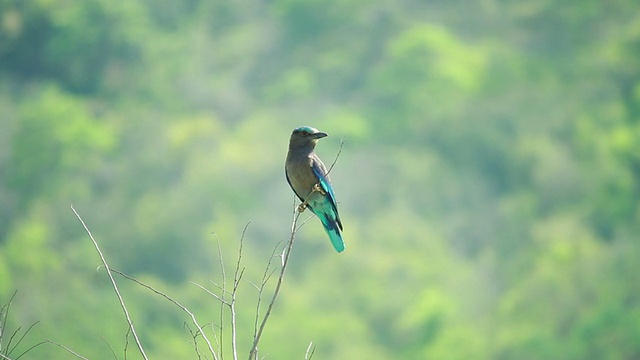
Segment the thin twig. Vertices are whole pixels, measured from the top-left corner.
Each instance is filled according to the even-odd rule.
[[[3,336],[6,330],[6,326],[8,318],[11,305],[17,293],[17,290],[15,290],[9,299],[9,300],[0,310],[0,356],[2,352],[2,342]],[[10,340],[6,347],[9,348],[10,345]]]
[[[7,355],[11,354],[22,342],[26,336],[33,328],[33,327],[39,323],[39,321],[36,321],[27,328],[27,329],[20,337],[17,341],[15,345],[11,348],[10,345],[15,336],[18,334],[21,327],[18,328],[10,338],[7,347]],[[32,349],[30,348],[22,354],[15,359],[17,359],[21,356],[27,352]],[[36,345],[31,348],[38,346]]]
[[[259,318],[263,295],[264,289],[267,283],[278,269],[276,268],[271,269],[272,264],[273,260],[276,256],[276,252],[281,244],[280,241],[274,248],[266,267],[259,287],[253,284],[258,291],[258,298],[256,306],[256,312],[254,326],[254,339],[256,338],[259,324]]]
[[[122,296],[121,296],[114,278],[112,274],[109,266],[104,256],[97,243],[86,224],[84,222],[73,206],[70,207],[82,225],[92,241],[96,249],[107,272],[107,274],[111,282],[113,288],[117,296],[126,318],[137,345],[138,349],[145,360],[148,360],[147,356],[135,330],[133,323],[130,317]]]
[[[325,177],[329,175],[337,161],[342,151],[342,150],[345,140],[346,139],[342,138],[340,144],[338,152],[334,160],[326,174]]]
[[[21,358],[28,353],[37,347],[46,343],[46,341],[42,341],[38,343],[25,350],[25,351],[16,357],[15,360],[17,360]]]
[[[191,317],[192,321],[200,333],[207,344],[210,351],[215,359],[218,360],[217,355],[212,346],[201,327],[198,323],[196,318],[194,314],[187,308],[176,301],[167,295],[144,283],[130,276],[119,271],[114,269],[109,270],[129,280],[134,282],[139,285],[144,287],[158,295],[163,297],[178,307],[186,313]]]
[[[311,341],[305,353],[305,355],[304,359],[307,360],[311,360],[315,352],[316,347],[315,346],[313,343],[313,341]]]
[[[224,305],[230,306],[231,304],[218,295],[214,293],[208,289],[201,285],[192,281],[190,281],[191,284],[201,289],[218,300],[219,301]]]
[[[185,321],[184,326],[191,335],[193,339],[193,343],[194,349],[198,358],[198,360],[201,360],[202,359],[201,354],[201,352],[198,346],[197,339],[199,333],[200,332],[196,330],[196,332],[194,333],[189,325],[188,325]]]
[[[112,356],[113,354],[114,359],[118,360],[118,358],[115,352],[115,351],[111,345],[108,341],[104,336],[101,336],[101,337],[111,352]]]
[[[233,290],[231,294],[231,304],[230,302],[231,320],[232,342],[233,359],[236,360],[238,359],[237,350],[237,333],[236,310],[235,303],[236,305],[236,297],[238,288],[245,269],[243,266],[241,270],[241,264],[243,244],[246,232],[250,224],[250,222],[245,225],[241,235],[236,266],[234,276]]]
[[[19,332],[22,328],[20,325],[11,335],[7,343],[7,354],[9,354],[15,349],[15,345],[12,349],[11,345],[14,338]]]
[[[0,310],[0,356],[2,353],[2,342],[4,335],[6,331],[6,325],[9,315],[10,308],[13,301],[17,293],[16,289],[9,300]],[[9,349],[11,344],[11,342],[16,333],[19,329],[13,334],[8,341],[6,348]],[[11,352],[8,350],[7,355]]]
[[[80,355],[66,346],[51,340],[45,340],[45,342],[59,347],[63,349],[76,357],[80,359],[87,360],[89,360],[88,359]]]
[[[125,342],[123,351],[124,357],[125,360],[129,359],[128,358],[127,353],[128,355],[129,341],[129,337],[131,332],[131,328],[130,327],[127,330],[126,334],[125,332]]]
[[[313,218],[314,218],[314,215],[311,215],[308,217],[301,223],[300,224],[296,229],[296,232],[301,228],[309,221]]]
[[[300,212],[294,210],[294,215],[291,230],[291,234],[288,242],[282,254],[282,265],[274,293],[270,302],[254,340],[249,356],[249,360],[254,360],[257,358],[258,344],[264,329],[269,318],[278,295],[280,291],[286,269],[291,251],[295,238],[297,221],[300,215]]]
[[[220,355],[222,360],[223,360],[224,355],[223,351],[224,343],[223,339],[224,335],[223,327],[224,321],[224,306],[226,303],[225,297],[226,291],[226,273],[222,253],[219,237],[216,235],[218,254],[220,261],[222,280],[222,295],[218,298],[220,301],[220,322],[220,326],[218,346]],[[210,292],[212,295],[214,294]]]

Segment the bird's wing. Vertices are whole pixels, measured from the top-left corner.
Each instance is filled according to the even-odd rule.
[[[285,173],[286,179],[289,185],[293,191],[296,196],[302,201],[306,200],[302,198],[296,191],[291,181],[287,170],[285,166]]]
[[[342,229],[342,225],[339,217],[334,193],[329,178],[328,180],[327,171],[324,165],[315,154],[311,158],[310,164],[313,172],[316,177],[319,181],[319,183],[322,188],[327,194],[327,198],[336,217],[336,219],[341,229]]]

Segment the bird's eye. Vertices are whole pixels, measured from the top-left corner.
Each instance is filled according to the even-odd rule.
[[[307,132],[301,132],[301,135],[306,137],[307,136],[310,134]]]

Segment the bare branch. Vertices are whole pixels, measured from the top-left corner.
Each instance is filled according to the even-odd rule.
[[[15,336],[18,334],[21,327],[18,327],[12,335],[9,340],[7,346],[7,355],[11,354],[19,345],[23,341],[26,336],[33,328],[33,327],[39,323],[39,321],[36,321],[28,327],[26,331],[22,334],[13,347],[10,347],[10,345]],[[18,359],[32,349],[39,345],[39,344],[33,346],[15,359]]]
[[[22,353],[15,358],[15,360],[18,360],[31,351],[37,347],[46,343],[46,341],[42,341],[30,347]]]
[[[214,293],[208,289],[201,285],[194,282],[190,281],[191,284],[201,289],[209,294],[215,298],[223,304],[228,306],[232,305],[231,304],[218,295]]]
[[[294,210],[294,214],[291,229],[291,234],[288,242],[282,254],[282,264],[273,295],[262,321],[254,338],[253,344],[249,356],[249,360],[253,360],[257,359],[258,346],[260,339],[271,313],[276,300],[280,291],[286,269],[291,251],[295,238],[297,228],[296,225],[301,212]]]
[[[307,360],[311,360],[315,352],[316,347],[315,346],[312,341],[311,341],[305,353],[305,355],[304,359]]]
[[[333,162],[329,168],[325,177],[329,175],[337,161],[342,151],[343,146],[345,142],[345,140],[343,137],[341,140],[339,149]]]
[[[131,328],[128,328],[126,333],[125,334],[125,344],[123,352],[124,354],[124,359],[127,360],[128,356],[127,357],[127,353],[129,346],[129,337],[131,332]]]
[[[198,330],[194,332],[189,325],[188,325],[185,321],[184,326],[191,335],[192,336],[194,349],[198,358],[198,360],[202,360],[201,352],[198,346],[197,339],[198,335],[200,334]]]
[[[123,299],[119,291],[116,283],[113,277],[109,266],[106,260],[97,243],[87,226],[82,219],[73,206],[70,207],[82,225],[92,241],[96,249],[107,272],[107,274],[111,282],[113,288],[117,296],[126,318],[132,333],[136,342],[136,344],[141,354],[145,360],[148,360],[147,356],[135,330],[133,323],[130,317],[127,309]]]
[[[274,248],[270,258],[263,274],[260,286],[256,286],[255,284],[251,284],[258,290],[258,298],[256,306],[256,312],[254,326],[254,339],[256,338],[259,325],[259,318],[263,295],[264,289],[267,283],[275,272],[276,272],[277,268],[271,269],[272,264],[273,260],[276,256],[276,252],[282,242],[279,242]]]
[[[18,334],[22,327],[20,325],[11,335],[7,343],[7,354],[9,354],[14,350],[16,345],[12,348],[11,347],[12,342],[14,338]]]
[[[107,339],[102,336],[101,337],[108,347],[111,352],[112,356],[117,360],[118,358],[115,352],[115,351],[111,345],[108,341]]]
[[[235,308],[237,291],[241,279],[245,269],[243,266],[241,270],[241,264],[243,244],[246,232],[248,227],[249,227],[250,223],[247,223],[244,228],[241,235],[234,277],[233,290],[231,296],[231,303],[230,307],[231,315],[232,346],[233,354],[233,359],[236,360],[238,359],[237,352],[237,333],[236,310],[236,306]]]
[[[87,360],[89,360],[88,359],[80,355],[66,346],[51,340],[45,340],[45,342],[59,347],[63,349],[69,353],[80,359]]]
[[[224,264],[220,242],[220,241],[216,234],[218,254],[220,261],[221,272],[222,278],[222,287],[221,287],[214,283],[217,286],[222,289],[222,294],[220,298],[220,311],[219,320],[220,328],[218,346],[219,344],[219,352],[222,358],[224,357],[223,348],[224,344],[223,340],[224,334],[223,330],[224,318],[224,305],[226,304],[228,305],[225,299],[226,289],[226,272]]]
[[[196,318],[194,314],[187,308],[176,301],[167,295],[144,283],[119,271],[114,269],[109,270],[129,280],[134,282],[139,285],[144,287],[158,295],[163,297],[178,307],[186,313],[191,317],[192,321],[200,333],[207,344],[209,349],[213,356],[216,360],[218,359],[217,355],[212,346],[201,327],[198,323]]]
[[[300,224],[296,229],[297,232],[300,228],[301,228],[310,220],[315,216],[312,215],[308,217],[301,223]]]
[[[6,330],[6,325],[8,318],[11,305],[17,293],[17,290],[15,290],[9,299],[7,303],[0,308],[0,355],[2,352],[2,342],[3,336]],[[10,339],[8,345],[7,343],[7,348],[9,348],[11,340]]]

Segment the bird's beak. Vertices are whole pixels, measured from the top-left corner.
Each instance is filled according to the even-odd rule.
[[[314,135],[313,135],[315,139],[318,139],[323,138],[327,136],[328,136],[328,134],[323,132],[316,132],[318,133],[314,133]]]

